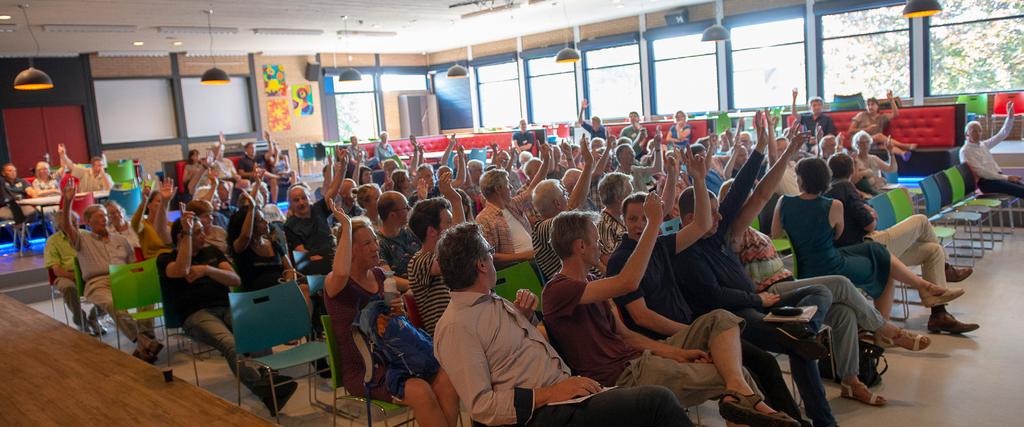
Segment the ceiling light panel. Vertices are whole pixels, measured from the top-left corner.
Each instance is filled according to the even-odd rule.
[[[92,33],[128,33],[137,31],[137,26],[131,25],[99,25],[77,24],[46,24],[41,26],[45,32],[69,32]]]
[[[338,37],[352,36],[373,37],[393,37],[398,35],[398,32],[388,31],[362,31],[352,30],[348,31],[340,30],[336,32]]]
[[[236,27],[210,27],[209,29],[205,26],[162,26],[157,28],[160,34],[198,34],[207,35],[208,33],[217,34],[237,34],[240,30]]]
[[[275,28],[255,28],[253,30],[254,34],[261,35],[270,35],[293,36],[320,36],[324,34],[324,30],[314,29],[297,29]]]
[[[8,33],[15,32],[17,25],[15,24],[0,24],[0,33]]]

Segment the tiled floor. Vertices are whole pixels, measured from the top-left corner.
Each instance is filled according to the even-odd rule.
[[[1019,231],[978,263],[976,274],[962,284],[968,293],[949,307],[960,319],[981,323],[982,329],[967,336],[932,335],[933,345],[926,351],[913,353],[899,349],[889,349],[886,354],[889,366],[882,385],[873,390],[890,400],[887,408],[875,408],[840,398],[838,386],[830,383],[825,385],[834,412],[842,426],[1024,426],[1024,405],[1019,404],[1024,376],[1021,366],[1024,356],[1020,326],[1024,318],[1024,283],[1015,266],[1024,256],[1024,232]],[[232,402],[236,400],[235,383],[222,358],[211,355],[197,362],[202,387]],[[330,414],[309,404],[304,383],[289,402],[281,419],[283,425],[331,425]],[[173,346],[173,374],[190,382],[195,378],[189,355]],[[704,426],[724,426],[714,403],[706,403],[698,409]],[[922,331],[927,320],[927,310],[913,305],[911,317],[905,324],[911,330]],[[242,405],[260,416],[269,416],[267,409],[243,387]],[[319,400],[330,401],[331,394],[327,386],[322,384],[316,389]],[[43,302],[32,305],[43,313],[51,314],[50,302]],[[393,423],[404,419],[404,413],[389,418]],[[104,340],[113,345],[115,335],[112,331]],[[365,418],[359,418],[354,424],[366,425]],[[163,367],[167,359],[161,358],[156,367]],[[122,345],[127,353],[129,346],[126,341]],[[343,426],[348,423],[346,419],[339,419]],[[352,404],[351,410],[361,410]]]

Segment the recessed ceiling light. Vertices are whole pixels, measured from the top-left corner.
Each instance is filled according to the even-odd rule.
[[[625,5],[620,3],[620,4],[617,5],[617,8],[624,8],[625,6]]]
[[[132,44],[134,46],[143,46],[145,43],[142,41],[133,41]]]
[[[618,4],[621,3],[622,0],[612,0],[612,3]]]
[[[0,20],[10,20],[12,17],[9,15],[0,15]]]
[[[171,43],[173,44],[171,45],[176,46],[182,46],[183,44],[183,42],[181,41],[175,41]]]
[[[382,27],[378,24],[372,24],[371,27],[377,29],[375,28],[379,28]]]

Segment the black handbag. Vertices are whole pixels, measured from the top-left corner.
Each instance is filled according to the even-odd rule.
[[[870,387],[880,384],[883,374],[887,371],[888,367],[887,361],[884,355],[885,349],[868,341],[859,340],[859,380],[867,386]],[[820,374],[822,378],[834,380],[837,383],[841,383],[841,379],[836,375],[837,367],[833,355],[833,348],[832,343],[828,341],[828,337],[826,335],[824,344],[828,352],[826,355],[818,360]],[[884,366],[879,371],[879,366],[884,362]]]

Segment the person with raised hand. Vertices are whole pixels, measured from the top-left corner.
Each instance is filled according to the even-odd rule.
[[[143,190],[144,196],[140,205],[135,211],[130,223],[132,229],[137,234],[144,259],[152,258],[172,250],[172,238],[167,218],[169,207],[174,197],[175,189],[173,179],[166,178],[162,181],[158,191],[153,191],[148,185],[144,185]]]
[[[971,169],[978,178],[978,187],[983,193],[1012,195],[1018,197],[1024,197],[1024,180],[1021,176],[1005,174],[995,160],[991,152],[996,146],[1008,138],[1013,128],[1015,115],[1015,103],[1010,101],[1007,105],[1007,116],[999,132],[987,139],[982,140],[982,125],[975,120],[966,125],[966,132],[967,138],[959,153],[960,161],[969,165]]]

